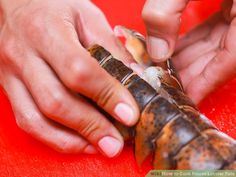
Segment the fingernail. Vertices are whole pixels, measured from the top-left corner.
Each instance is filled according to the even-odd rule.
[[[121,142],[114,138],[109,136],[107,136],[103,138],[98,142],[98,144],[101,149],[107,156],[111,158],[112,157],[116,156],[121,150],[123,146]]]
[[[150,36],[147,39],[147,46],[149,54],[155,61],[156,58],[156,61],[161,61],[166,58],[169,52],[169,46],[167,42],[165,40],[158,38]]]
[[[119,103],[115,108],[114,113],[115,111],[115,113],[119,118],[121,121],[127,125],[131,125],[135,120],[134,110],[128,105],[123,103]]]
[[[89,145],[84,149],[84,153],[89,154],[97,154],[97,151],[95,147],[91,145]]]

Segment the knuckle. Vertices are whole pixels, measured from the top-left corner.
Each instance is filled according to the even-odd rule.
[[[43,15],[41,11],[37,10],[31,14],[30,17],[26,18],[24,18],[23,22],[22,22],[25,27],[25,29],[24,31],[26,36],[30,38],[31,39],[36,38],[38,41],[39,37],[44,37],[43,36],[43,35],[41,36],[42,32],[45,36],[45,25],[46,25],[44,21],[46,15],[45,14]]]
[[[63,112],[64,108],[64,101],[65,99],[63,94],[61,93],[63,92],[55,91],[47,92],[49,93],[44,93],[44,94],[39,101],[39,105],[42,111],[45,114],[50,116],[51,115],[58,115],[59,113],[60,112],[58,111]]]
[[[93,139],[94,136],[99,136],[101,130],[104,131],[105,129],[102,130],[101,128],[103,125],[103,121],[99,120],[101,119],[96,118],[88,119],[84,118],[79,121],[77,130],[78,130],[80,134],[89,139]]]
[[[156,23],[154,24],[159,25],[163,25],[169,22],[169,17],[171,17],[167,13],[160,10],[152,9],[148,9],[144,8],[142,12],[142,17],[145,23],[150,24]],[[156,20],[153,20],[154,19]]]
[[[78,86],[82,84],[85,84],[89,79],[91,75],[91,69],[89,65],[82,61],[80,61],[80,62],[71,64],[70,71],[68,77],[68,81],[69,87],[77,89]]]
[[[22,58],[25,58],[26,54],[24,49],[23,51],[22,48],[25,46],[21,45],[22,46],[18,45],[19,42],[11,37],[10,36],[8,40],[1,41],[0,47],[0,51],[1,63],[2,63],[6,66],[3,66],[12,70],[19,71],[23,68],[23,62]]]
[[[27,130],[28,126],[29,128],[28,123],[26,118],[25,120],[25,117],[18,115],[14,116],[16,117],[16,122],[17,126],[23,130]]]
[[[17,50],[16,41],[14,39],[10,38],[9,39],[2,42],[1,43],[1,54],[3,57],[4,58],[8,60],[8,61],[11,60],[9,61],[15,60],[15,58],[19,55]]]
[[[16,119],[16,123],[18,127],[28,133],[31,133],[35,131],[35,124],[40,117],[40,115],[34,112],[30,111],[24,111],[23,113],[19,113],[15,115]]]
[[[144,8],[142,11],[142,17],[144,21],[146,21],[150,18],[151,14],[147,9],[148,8]]]
[[[105,86],[101,88],[97,93],[98,94],[95,94],[94,98],[93,98],[100,107],[105,107],[110,104],[114,97],[115,97],[116,93],[117,93],[116,88],[119,88],[116,85],[118,84],[111,82],[107,82],[109,83],[103,85]]]
[[[28,33],[27,34],[31,35],[37,33],[37,32],[41,32],[42,26],[43,26],[41,20],[40,21],[39,17],[37,17],[33,16],[33,18],[32,16],[28,22],[28,27],[26,28]]]

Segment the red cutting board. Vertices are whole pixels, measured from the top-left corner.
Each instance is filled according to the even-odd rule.
[[[133,152],[133,148],[127,145],[120,156],[114,159],[109,159],[99,155],[63,155],[52,150],[32,138],[17,127],[15,121],[10,105],[6,97],[2,91],[0,91],[0,176],[3,177],[25,176],[38,177],[47,177],[57,176],[70,177],[74,176],[97,177],[140,177],[145,175],[151,167],[148,163],[141,168],[138,167],[135,162]],[[236,78],[216,91],[206,99],[203,102],[200,106],[201,111],[207,115],[220,129],[236,139],[236,96],[235,92],[236,88]],[[132,28],[136,29],[145,34],[145,29],[140,15],[144,0],[126,0],[112,1],[96,0],[95,3],[103,10],[112,26],[120,24]],[[186,31],[195,24],[199,23],[203,19],[213,10],[219,8],[219,1],[215,0],[213,5],[212,0],[206,0],[201,2],[192,2],[189,8],[184,15],[182,32]]]

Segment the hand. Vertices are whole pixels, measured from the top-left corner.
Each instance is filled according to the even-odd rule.
[[[150,53],[155,60],[156,61],[164,60],[172,55],[176,47],[175,53],[173,57],[173,61],[181,77],[185,90],[195,103],[199,103],[202,99],[217,87],[228,80],[235,76],[236,72],[236,1],[229,0],[225,0],[222,6],[222,10],[211,17],[208,20],[191,31],[183,37],[177,40],[181,20],[181,14],[189,1],[185,0],[164,0],[166,1],[158,0],[148,0],[143,11],[143,17],[146,23],[149,37],[148,45]]]
[[[96,43],[103,46],[117,57],[127,59],[123,62],[129,63],[132,59],[128,53],[115,37],[102,12],[89,1],[65,0],[50,1],[46,0],[1,0],[2,10],[2,18],[0,42],[0,81],[8,96],[13,108],[17,123],[19,127],[46,144],[59,151],[69,153],[95,153],[99,150],[108,157],[116,156],[122,149],[123,145],[123,139],[119,133],[115,128],[94,106],[89,103],[82,97],[75,94],[78,93],[91,99],[112,116],[126,125],[132,125],[137,121],[139,112],[136,103],[128,91],[105,71],[99,65],[90,55],[85,48]]]

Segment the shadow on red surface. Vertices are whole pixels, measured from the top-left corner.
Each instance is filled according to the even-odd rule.
[[[143,176],[148,172],[151,167],[150,164],[145,164],[141,169],[137,166],[134,159],[133,150],[131,146],[126,146],[124,150],[120,156],[114,159],[109,159],[99,155],[65,155],[55,152],[29,136],[22,131],[16,126],[13,114],[9,102],[1,90],[0,92],[0,172],[0,176],[39,176],[43,177],[50,176],[61,176],[65,177],[78,176],[94,176],[98,177],[101,176],[106,177],[110,176],[115,177],[124,177]],[[213,93],[206,99],[202,103],[200,106],[201,111],[207,115],[220,129],[235,138],[236,138],[236,134],[236,78]],[[120,24],[138,30],[143,33],[145,33],[145,29],[140,16],[142,7],[144,0],[137,0],[135,1],[129,0],[112,1],[96,0],[95,2],[105,13],[112,26]],[[200,22],[209,15],[211,11],[219,8],[219,1],[215,0],[213,5],[212,0],[206,0],[203,2],[192,2],[190,6],[186,11],[183,18],[184,24],[181,31],[184,32]]]

